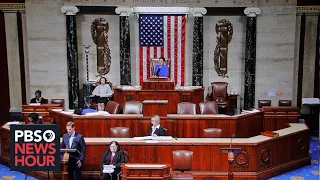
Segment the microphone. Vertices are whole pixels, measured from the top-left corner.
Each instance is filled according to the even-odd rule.
[[[232,134],[232,136],[230,144],[230,148],[232,148],[232,143],[233,139],[235,136],[235,134]]]

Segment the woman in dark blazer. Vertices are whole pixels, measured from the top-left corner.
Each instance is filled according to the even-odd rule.
[[[114,171],[113,173],[103,173],[101,180],[117,180],[121,179],[121,174],[120,176],[121,170],[121,165],[122,163],[126,163],[126,155],[124,151],[120,150],[120,146],[118,142],[116,141],[112,141],[110,144],[109,148],[104,155],[102,159],[101,165],[103,170],[103,165],[113,165],[115,166]]]

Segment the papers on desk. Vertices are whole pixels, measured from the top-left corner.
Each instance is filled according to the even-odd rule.
[[[126,167],[141,168],[141,167],[152,168],[161,168],[166,166],[167,165],[157,164],[125,164]]]
[[[244,113],[253,113],[260,112],[260,110],[254,109],[252,111],[246,110],[241,111]]]
[[[85,116],[110,116],[110,114],[108,112],[104,111],[97,111],[99,112],[94,112],[86,113]]]
[[[103,173],[113,173],[114,171],[115,166],[111,165],[103,165]]]
[[[157,141],[171,141],[174,139],[170,136],[146,136],[142,137],[134,137],[133,140],[138,141],[149,140],[146,142],[151,143],[157,143]]]
[[[320,104],[320,99],[318,98],[302,98],[302,104]]]
[[[42,104],[40,103],[31,103],[28,105],[33,106],[40,106]]]

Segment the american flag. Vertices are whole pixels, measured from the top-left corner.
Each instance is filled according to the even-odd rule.
[[[140,56],[140,84],[142,84],[144,79],[146,79],[151,76],[150,71],[150,58],[158,58],[162,56],[171,59],[171,67],[170,78],[174,80],[175,84],[183,86],[185,78],[185,65],[186,23],[186,15],[176,15],[172,16],[164,15],[147,15],[143,14],[139,16],[139,29]]]

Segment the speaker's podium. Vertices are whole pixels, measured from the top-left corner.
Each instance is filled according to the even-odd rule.
[[[138,180],[136,179],[151,180],[155,179],[160,180],[169,180],[170,178],[170,165],[164,164],[123,164],[121,165],[122,171],[122,180],[132,180],[130,179]]]
[[[162,77],[152,76],[145,80],[144,81],[142,87],[143,90],[156,90],[154,89],[161,90],[174,90],[174,82],[169,79],[170,78],[164,77]]]
[[[61,160],[61,161],[63,164],[62,180],[66,180],[68,179],[67,164],[69,161],[70,155],[76,155],[78,156],[82,154],[76,149],[60,149],[60,152],[64,152],[63,156]]]

